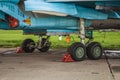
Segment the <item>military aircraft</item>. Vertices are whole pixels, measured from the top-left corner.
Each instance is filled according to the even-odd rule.
[[[28,52],[33,52],[36,48],[42,52],[45,52],[49,50],[51,44],[49,40],[50,36],[55,35],[67,35],[75,33],[75,34],[79,36],[80,40],[80,42],[76,42],[71,45],[67,50],[68,52],[75,61],[79,61],[84,60],[84,59],[86,55],[91,59],[96,60],[101,58],[103,51],[101,44],[97,42],[93,42],[93,30],[98,29],[120,29],[120,0],[0,0],[0,29],[9,30],[23,30],[24,34],[32,34],[37,35],[40,37],[38,42],[36,46],[35,43],[32,39],[28,39],[24,40],[22,44],[22,48],[25,52],[30,53]],[[85,43],[85,38],[89,39],[87,43]],[[46,35],[46,38],[42,37]]]

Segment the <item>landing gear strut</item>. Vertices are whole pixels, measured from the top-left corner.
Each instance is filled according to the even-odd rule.
[[[85,40],[85,29],[84,24],[85,26],[84,21],[84,19],[80,19],[80,28],[79,35],[80,33],[79,37],[81,38],[81,43],[79,42],[73,43],[68,49],[68,53],[70,53],[71,57],[76,61],[80,61],[84,60],[86,53]]]
[[[23,48],[24,52],[29,53],[33,52],[35,49],[36,47],[39,51],[43,52],[47,52],[49,49],[51,45],[50,41],[49,43],[49,37],[51,36],[47,36],[47,38],[42,38],[42,36],[40,36],[40,38],[37,44],[37,46],[35,46],[35,42],[31,39],[27,39],[23,41],[22,46],[22,50]]]
[[[51,36],[47,36],[47,38],[42,38],[41,35],[37,45],[37,49],[42,52],[47,52],[49,49],[51,45],[51,42],[49,42],[49,37]]]
[[[103,50],[101,45],[97,42],[91,42],[91,38],[86,45],[85,40],[86,37],[84,36],[86,36],[85,31],[85,23],[84,19],[80,19],[80,28],[79,35],[81,36],[79,36],[81,40],[81,44],[80,42],[76,42],[71,45],[68,49],[67,51],[75,61],[80,61],[84,60],[84,59],[87,53],[88,58],[94,60],[100,59],[102,55]]]

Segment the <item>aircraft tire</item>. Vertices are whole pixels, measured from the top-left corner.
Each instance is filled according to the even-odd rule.
[[[103,53],[103,50],[101,45],[99,44],[101,43],[96,42],[92,42],[87,46],[86,50],[87,48],[87,55],[89,59],[93,60],[97,60],[101,58]]]
[[[38,50],[42,52],[47,52],[49,50],[51,43],[49,41],[46,43],[48,44],[43,47],[39,49]],[[46,41],[46,39],[44,37],[42,40],[42,44],[41,42],[42,46],[43,46]]]
[[[79,42],[75,42],[77,43],[73,43],[67,50],[67,51],[75,61],[80,61],[84,60],[86,54],[86,50],[85,46],[81,43]]]
[[[35,42],[31,39],[25,39],[22,44],[22,48],[24,51],[24,52],[28,53],[32,53],[35,49]]]
[[[50,47],[44,47],[38,50],[42,52],[47,52],[48,51]]]

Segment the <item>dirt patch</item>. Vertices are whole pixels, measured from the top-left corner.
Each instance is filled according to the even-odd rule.
[[[112,70],[115,72],[120,72],[120,66],[112,66]]]
[[[0,61],[0,65],[2,62],[3,61]]]

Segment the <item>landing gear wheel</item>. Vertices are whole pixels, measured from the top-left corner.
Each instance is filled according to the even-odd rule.
[[[41,47],[40,49],[37,49],[42,52],[47,52],[49,49],[51,44],[48,40],[47,43],[45,38],[42,38]],[[44,44],[45,44],[45,45],[44,46]]]
[[[87,55],[89,59],[96,60],[100,59],[102,56],[103,50],[101,45],[97,42],[93,42],[89,44],[86,49],[87,49]]]
[[[32,53],[35,49],[35,42],[31,39],[27,39],[23,41],[22,45],[22,49],[27,53]]]
[[[81,43],[77,42],[75,43],[74,43],[69,47],[67,51],[68,51],[68,52],[75,61],[80,61],[84,60],[86,53],[86,49],[84,45]]]

